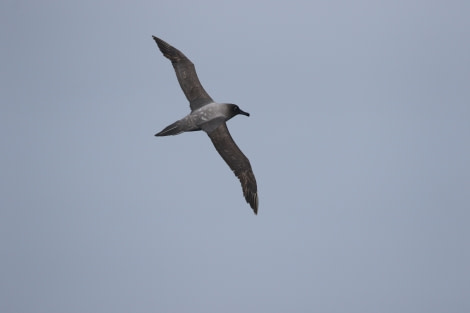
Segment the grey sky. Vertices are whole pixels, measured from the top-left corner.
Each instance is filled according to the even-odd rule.
[[[470,145],[470,25],[468,1],[130,1],[6,1],[0,3],[1,68],[0,75],[0,167],[0,312],[385,312],[470,312],[470,227]],[[233,137],[249,158],[258,181],[260,202],[259,215],[255,217],[242,196],[240,185],[204,133],[191,133],[159,139],[152,135],[189,112],[189,106],[180,89],[170,62],[162,56],[151,36],[156,35],[183,51],[195,64],[202,84],[216,101],[237,103],[252,116],[236,118],[228,123]]]

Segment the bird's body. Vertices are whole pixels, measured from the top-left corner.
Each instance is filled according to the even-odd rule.
[[[181,119],[170,125],[155,136],[160,136],[175,135],[184,132],[203,130],[209,133],[234,116],[231,114],[237,106],[226,103],[218,103],[212,102],[201,107],[193,111]],[[248,114],[244,112],[239,114]]]
[[[154,36],[153,37],[160,50],[172,63],[182,90],[190,103],[191,113],[179,120],[171,124],[154,136],[164,136],[175,135],[185,132],[202,130],[206,132],[212,141],[216,149],[235,174],[240,180],[246,201],[249,203],[255,214],[257,214],[258,204],[257,184],[249,161],[234,142],[227,128],[226,122],[233,117],[239,114],[249,116],[249,114],[241,110],[237,105],[228,103],[216,103],[206,92],[199,81],[193,63],[181,52],[164,41]]]

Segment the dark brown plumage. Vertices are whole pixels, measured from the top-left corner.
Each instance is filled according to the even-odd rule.
[[[219,153],[235,174],[239,179],[241,183],[245,199],[249,203],[255,214],[257,214],[258,206],[257,183],[251,167],[251,165],[247,157],[241,151],[232,138],[228,130],[226,123],[224,123],[208,135],[212,141],[214,146]]]
[[[249,116],[249,114],[243,111],[233,104],[219,103],[215,103],[202,86],[199,80],[193,63],[180,51],[159,38],[152,36],[164,56],[172,62],[179,83],[186,97],[190,103],[191,114],[184,118],[170,125],[156,135],[160,136],[175,135],[185,131],[203,130],[206,131],[216,149],[240,181],[245,199],[249,203],[255,214],[258,212],[258,203],[257,184],[249,161],[236,144],[230,134],[226,125],[226,121],[236,115],[241,114]],[[215,115],[207,121],[207,116],[211,114]]]

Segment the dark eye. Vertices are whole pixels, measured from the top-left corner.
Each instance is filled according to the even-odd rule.
[[[238,106],[234,106],[233,109],[233,111],[238,111],[239,109],[239,107]]]

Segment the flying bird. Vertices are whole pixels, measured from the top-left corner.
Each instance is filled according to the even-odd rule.
[[[233,117],[239,114],[249,116],[249,113],[243,111],[237,105],[229,103],[218,103],[213,100],[204,89],[199,80],[193,63],[180,51],[159,38],[152,36],[164,56],[170,60],[174,68],[179,83],[190,105],[191,113],[166,127],[154,136],[161,136],[176,135],[185,132],[202,130],[206,132],[211,140],[215,148],[241,182],[243,193],[246,200],[257,215],[258,205],[257,183],[249,161],[236,144],[230,134],[227,127],[226,122]]]

